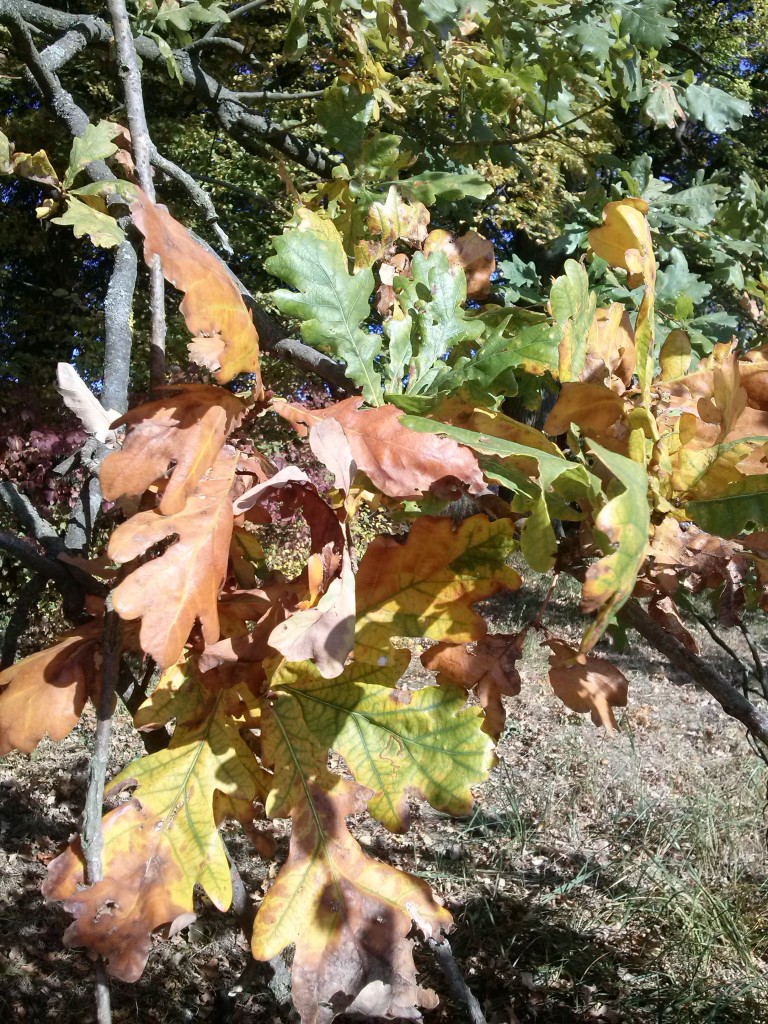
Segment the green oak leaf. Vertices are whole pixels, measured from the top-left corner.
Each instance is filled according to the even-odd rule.
[[[690,117],[696,120],[703,121],[707,129],[715,134],[721,134],[730,129],[739,127],[741,119],[750,115],[751,107],[748,102],[705,82],[689,84],[684,95],[684,102]]]
[[[105,159],[115,154],[118,148],[112,140],[121,130],[120,126],[106,120],[102,120],[96,125],[89,124],[81,136],[75,137],[70,152],[69,162],[64,179],[64,189],[69,189],[79,173],[93,161]]]
[[[559,361],[559,375],[562,382],[577,381],[584,369],[587,354],[589,333],[594,319],[597,303],[596,295],[590,291],[588,274],[582,264],[574,260],[567,260],[564,267],[565,273],[551,284],[550,301],[553,316],[563,329],[563,338],[560,344]]]
[[[688,264],[685,256],[679,248],[675,247],[670,251],[670,260],[663,270],[658,271],[656,297],[660,306],[665,309],[673,309],[679,296],[683,294],[689,295],[694,305],[700,304],[711,293],[712,287],[696,274],[689,271]]]
[[[481,201],[489,195],[492,189],[483,177],[476,173],[459,173],[435,171],[426,171],[418,175],[396,181],[382,183],[385,185],[396,184],[404,197],[412,201],[418,201],[429,207],[439,200],[446,202],[457,202],[466,198]]]
[[[474,801],[469,787],[483,781],[493,764],[493,742],[482,730],[484,715],[479,708],[464,708],[466,693],[458,688],[429,686],[416,691],[361,682],[354,664],[333,681],[322,679],[313,663],[282,663],[270,680],[270,688],[279,695],[273,705],[273,714],[284,722],[285,733],[293,734],[297,720],[302,721],[317,742],[338,752],[357,781],[375,792],[368,806],[371,813],[393,832],[405,832],[408,827],[408,793],[420,796],[437,809],[454,814],[468,814]],[[290,702],[299,705],[301,716],[286,707]]]
[[[75,237],[80,238],[88,236],[94,245],[104,248],[112,248],[118,246],[125,238],[125,234],[114,218],[93,208],[82,201],[72,198],[68,202],[65,213],[61,216],[52,219],[52,223],[73,228]]]
[[[707,532],[725,538],[731,538],[743,532],[749,527],[753,529],[768,529],[768,474],[744,477],[731,483],[723,492],[714,496],[690,502],[685,506],[686,514],[700,527]]]
[[[645,50],[660,49],[678,37],[674,30],[677,23],[675,18],[668,15],[673,6],[672,0],[619,0],[614,6],[621,18],[621,32],[628,35],[633,44]]]
[[[467,317],[463,307],[466,297],[466,276],[461,268],[450,268],[446,254],[442,251],[435,251],[426,256],[418,251],[412,259],[412,278],[395,277],[395,289],[402,307],[410,316],[413,322],[411,373],[407,388],[408,394],[425,391],[442,375],[452,373],[442,360],[456,345],[465,340],[478,338],[483,331],[483,324]]]
[[[588,568],[582,592],[582,610],[596,612],[595,620],[585,632],[580,649],[583,654],[592,649],[606,629],[612,616],[619,610],[631,595],[646,557],[651,527],[648,493],[648,474],[644,465],[606,449],[593,441],[588,441],[589,448],[616,479],[622,490],[608,501],[595,518],[594,529],[603,549],[609,552]],[[607,493],[612,494],[613,488],[609,487]]]
[[[323,97],[316,106],[316,113],[318,121],[325,130],[329,142],[343,154],[346,163],[352,164],[360,154],[368,126],[373,116],[376,106],[375,97],[371,94],[362,93],[347,83],[336,83],[325,90]]]
[[[382,336],[368,332],[359,325],[370,315],[369,301],[375,284],[371,269],[363,269],[354,275],[350,274],[341,238],[334,224],[313,211],[301,208],[297,213],[298,221],[273,240],[276,253],[265,262],[266,269],[296,290],[279,289],[273,293],[273,298],[280,311],[301,319],[301,333],[306,342],[321,349],[326,349],[345,362],[349,378],[361,387],[365,400],[372,405],[382,405],[381,377],[373,364],[382,351]]]

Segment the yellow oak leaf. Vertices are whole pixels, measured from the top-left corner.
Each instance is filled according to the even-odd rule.
[[[292,997],[304,1024],[330,1024],[339,1013],[361,1013],[365,1019],[414,1017],[414,1006],[435,1007],[437,1000],[433,993],[418,986],[412,955],[412,942],[406,938],[414,923],[425,937],[436,939],[451,926],[451,915],[437,903],[425,882],[366,856],[346,826],[345,817],[363,810],[371,793],[356,784],[338,778],[326,789],[307,776],[292,813],[292,830],[289,857],[260,908],[253,931],[252,951],[255,958],[267,961],[293,942]]]

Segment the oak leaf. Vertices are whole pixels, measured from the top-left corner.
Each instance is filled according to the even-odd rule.
[[[399,499],[419,498],[429,491],[448,497],[456,496],[464,487],[472,494],[480,493],[487,488],[475,456],[451,439],[420,437],[402,425],[400,411],[393,406],[387,405],[372,409],[359,409],[363,399],[353,397],[320,410],[310,410],[278,400],[273,403],[276,411],[294,425],[303,437],[311,426],[329,418],[335,419],[342,427],[350,446],[356,466],[367,475],[376,488],[389,497]]]
[[[222,384],[241,373],[251,373],[257,377],[253,392],[257,398],[262,390],[260,376],[258,334],[251,315],[235,282],[222,262],[191,237],[186,228],[172,217],[166,207],[154,204],[143,192],[137,190],[138,194],[131,206],[133,222],[144,236],[144,257],[148,266],[152,267],[155,256],[159,256],[164,277],[176,288],[186,294],[179,307],[194,338],[189,347],[192,361],[211,370]]]
[[[198,883],[221,911],[231,904],[232,890],[229,862],[215,823],[213,805],[216,791],[240,800],[253,800],[258,791],[260,768],[242,737],[235,714],[241,699],[237,691],[204,686],[191,667],[177,666],[164,675],[148,703],[137,713],[137,724],[159,724],[175,717],[177,723],[168,748],[131,763],[111,784],[112,793],[136,786],[133,798],[108,813],[104,819],[103,880],[84,889],[84,860],[79,839],[49,865],[49,876],[42,890],[48,900],[61,900],[75,919],[64,935],[67,946],[85,946],[106,958],[110,975],[125,981],[136,981],[142,973],[149,952],[152,932],[165,924],[177,929],[193,921],[193,888]]]
[[[0,757],[15,749],[29,754],[47,734],[55,742],[65,738],[77,724],[88,697],[96,699],[100,685],[102,620],[96,618],[65,634],[51,647],[28,656],[0,673]]]
[[[678,609],[670,596],[663,596],[655,595],[648,605],[648,611],[651,617],[669,633],[682,643],[688,650],[695,654],[699,654],[699,646],[696,640],[686,627],[682,620]]]
[[[553,282],[550,297],[550,308],[553,318],[564,328],[559,348],[559,379],[563,382],[579,380],[584,375],[589,342],[594,326],[597,297],[590,290],[587,272],[581,263],[574,260],[566,260],[564,274]]]
[[[244,403],[225,390],[205,385],[194,384],[164,389],[165,393],[162,398],[131,410],[113,424],[112,429],[126,424],[129,428],[122,449],[109,455],[103,462],[100,473],[102,492],[107,500],[143,494],[146,489],[171,470],[159,507],[160,514],[173,515],[181,511],[204,475],[214,463],[229,433],[239,422],[245,411]]]
[[[392,832],[406,832],[410,824],[409,798],[420,797],[438,810],[457,815],[469,814],[474,802],[470,787],[484,780],[495,762],[491,738],[482,732],[484,721],[480,708],[464,708],[466,692],[456,687],[428,686],[415,691],[369,682],[351,665],[340,677],[326,681],[310,662],[299,664],[283,662],[270,679],[270,689],[278,695],[273,704],[273,720],[264,723],[264,734],[277,728],[297,744],[302,733],[307,730],[318,745],[338,751],[355,779],[370,790],[368,810]]]
[[[614,666],[603,658],[581,656],[565,643],[553,637],[549,637],[546,642],[551,650],[550,659],[549,680],[555,693],[566,706],[579,713],[589,713],[595,725],[603,724],[610,733],[617,731],[613,708],[626,706],[628,685],[625,676]]]
[[[520,692],[521,679],[515,663],[522,657],[525,632],[517,635],[496,634],[485,637],[471,645],[459,645],[448,642],[442,642],[430,648],[421,655],[421,661],[425,668],[437,673],[437,683],[442,686],[459,686],[476,693],[485,714],[484,731],[498,741],[507,718],[501,696],[515,696]]]
[[[369,300],[374,288],[374,278],[370,268],[362,268],[355,274],[349,274],[348,261],[341,236],[333,222],[315,211],[299,207],[294,222],[272,241],[276,253],[265,262],[266,269],[288,283],[292,290],[280,289],[271,295],[281,311],[301,318],[301,335],[308,344],[331,352],[345,362],[347,376],[360,387],[367,402],[374,405],[381,404],[381,377],[374,364],[381,351],[381,337],[359,326],[370,315]]]
[[[687,372],[690,366],[692,355],[692,348],[689,336],[684,330],[671,330],[660,349],[659,359],[661,370],[661,381],[668,381],[684,376]]]
[[[610,551],[588,568],[582,591],[582,607],[584,611],[597,613],[594,621],[584,634],[580,650],[585,654],[592,648],[602,635],[612,615],[616,613],[631,595],[648,550],[651,531],[650,510],[648,495],[648,473],[644,466],[591,442],[590,448],[623,489],[610,499],[595,518],[594,527],[597,536],[603,538],[603,549]]]
[[[616,302],[606,308],[600,307],[596,309],[595,316],[589,335],[584,370],[580,376],[581,380],[601,380],[607,375],[609,379],[606,383],[613,389],[621,392],[631,384],[636,359],[634,335],[629,315],[621,303]]]
[[[481,300],[487,298],[492,288],[491,278],[496,268],[495,252],[492,243],[474,231],[469,231],[458,237],[442,229],[430,231],[424,242],[423,251],[426,256],[438,250],[446,253],[450,267],[459,267],[465,272],[467,284],[466,298]]]
[[[581,381],[564,383],[556,402],[544,424],[545,432],[555,437],[569,430],[571,423],[576,423],[583,433],[606,447],[626,454],[629,429],[626,422],[625,400],[616,392],[601,384]]]
[[[522,583],[519,574],[504,563],[515,547],[513,523],[509,520],[490,521],[482,514],[463,521],[456,529],[449,518],[425,516],[415,522],[404,542],[387,535],[376,537],[366,550],[357,574],[358,621],[356,631],[355,663],[366,666],[366,679],[393,685],[409,662],[408,651],[394,649],[390,642],[392,636],[417,637],[440,640],[449,635],[455,643],[469,643],[486,635],[485,619],[473,606],[477,602],[502,590],[517,590]]]
[[[391,185],[384,203],[374,202],[370,205],[367,217],[368,229],[371,237],[377,237],[384,248],[392,247],[397,241],[402,240],[415,247],[420,246],[427,237],[427,232],[430,216],[428,209],[421,203],[417,202],[411,204],[402,199],[398,194],[396,186]]]
[[[142,649],[162,667],[173,665],[179,657],[196,620],[200,620],[204,641],[215,643],[220,637],[217,599],[226,575],[233,516],[230,492],[237,463],[237,454],[231,449],[223,449],[207,475],[202,479],[182,510],[172,515],[163,515],[157,510],[140,512],[118,527],[110,539],[108,552],[113,561],[123,564],[141,556],[156,544],[177,537],[161,555],[135,569],[113,592],[114,607],[123,620],[141,619],[140,640]]]
[[[339,1013],[364,1011],[366,1018],[421,1019],[416,1006],[434,1007],[437,1001],[433,994],[418,987],[410,940],[406,938],[414,922],[426,938],[436,939],[451,926],[450,914],[436,903],[426,883],[366,856],[350,833],[343,819],[364,809],[370,792],[341,778],[325,789],[307,776],[302,798],[294,807],[289,857],[258,911],[253,933],[252,951],[255,958],[268,961],[288,945],[295,942],[292,974],[292,995],[303,1024],[330,1024]]]
[[[603,212],[604,225],[589,232],[589,244],[593,251],[612,266],[625,269],[628,273],[628,283],[631,288],[642,281],[645,285],[645,291],[635,325],[636,369],[646,406],[649,399],[654,363],[656,265],[650,229],[647,219],[648,205],[644,199],[627,197],[607,204]]]
[[[470,786],[484,779],[491,765],[491,741],[482,731],[484,719],[478,709],[461,710],[465,695],[454,688],[431,687],[415,692],[394,687],[410,661],[409,651],[391,646],[392,636],[455,637],[458,642],[469,642],[486,636],[486,621],[471,605],[503,588],[517,589],[520,577],[503,563],[514,546],[512,524],[507,520],[491,523],[482,515],[463,522],[455,532],[450,519],[425,517],[416,521],[404,544],[390,537],[376,537],[363,556],[357,576],[358,614],[355,649],[343,673],[331,682],[324,680],[311,662],[277,664],[270,678],[270,688],[276,695],[273,719],[264,726],[265,743],[273,732],[290,737],[295,748],[289,762],[311,764],[330,746],[340,752],[358,781],[376,792],[369,809],[394,832],[408,829],[408,794],[411,789],[440,808],[463,814],[471,808]],[[269,806],[284,804],[286,791],[295,785],[294,768],[278,770]]]
[[[270,499],[280,504],[284,514],[299,507],[310,526],[312,549],[307,568],[308,599],[276,625],[269,639],[270,645],[292,661],[315,660],[324,676],[330,678],[340,673],[354,642],[355,616],[355,580],[345,530],[336,513],[320,496],[304,472],[289,465],[273,477],[244,493],[235,503],[235,511],[251,514],[252,510]],[[351,480],[354,464],[341,428],[331,420],[323,426],[337,429],[340,435],[335,437],[337,447],[333,457],[327,449],[332,438],[321,446],[316,437],[315,446],[329,461],[342,485]]]

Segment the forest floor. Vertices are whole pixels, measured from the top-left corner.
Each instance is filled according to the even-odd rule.
[[[450,940],[456,959],[490,1024],[687,1024],[768,1024],[768,872],[766,868],[766,769],[750,750],[741,730],[707,697],[638,642],[611,657],[630,680],[629,702],[614,739],[559,704],[546,683],[546,653],[533,640],[522,670],[522,695],[507,702],[509,715],[493,777],[477,791],[477,809],[468,819],[454,820],[420,806],[407,836],[392,836],[369,819],[352,822],[358,839],[375,856],[426,878],[450,908],[457,924]],[[87,1023],[93,1021],[92,964],[82,952],[63,949],[60,938],[69,918],[61,908],[43,902],[39,889],[47,864],[77,828],[94,717],[87,713],[78,729],[59,746],[45,741],[32,756],[13,755],[0,764],[0,1021]],[[179,1024],[190,1021],[274,1024],[290,1021],[264,990],[245,993],[225,1012],[220,998],[242,973],[248,955],[232,914],[223,915],[201,900],[197,922],[170,941],[157,937],[145,976],[134,986],[112,982],[114,1024]],[[425,1015],[426,1024],[463,1024],[466,1010],[451,1000],[431,950],[421,946],[416,954],[423,983],[439,991],[441,1006]],[[260,860],[231,832],[231,848],[252,898],[257,905],[277,868]],[[513,631],[532,614],[530,605],[509,598],[489,603],[488,612],[494,631]],[[116,718],[113,765],[115,772],[139,752],[126,715]],[[577,640],[572,599],[550,606],[550,623],[561,635]],[[416,687],[431,681],[416,659],[408,681]],[[278,822],[278,859],[285,856],[288,835]],[[703,652],[714,661],[722,653],[703,635]]]

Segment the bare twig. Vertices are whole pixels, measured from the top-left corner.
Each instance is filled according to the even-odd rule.
[[[103,849],[103,837],[101,825],[106,773],[108,764],[112,717],[114,708],[121,650],[121,627],[120,620],[112,605],[112,599],[108,597],[105,611],[102,646],[102,677],[97,709],[97,723],[94,747],[90,764],[88,785],[83,815],[82,846],[86,869],[86,882],[91,885],[103,879],[101,856]]]
[[[97,1019],[97,1024],[111,1024],[111,1003],[110,992],[107,979],[106,970],[103,959],[99,956],[95,966],[95,999]]]
[[[269,4],[273,0],[250,0],[250,1],[235,8],[229,12],[229,18],[230,22],[253,10],[256,10]]]
[[[518,145],[542,139],[555,134],[582,119],[600,111],[609,105],[610,100],[604,100],[589,109],[578,114],[564,122],[561,122],[548,128],[545,127],[535,132],[525,135],[511,137],[505,141],[510,144]]]
[[[108,0],[119,63],[119,75],[122,81],[134,160],[138,179],[142,189],[151,200],[155,202],[155,189],[152,177],[151,156],[153,148],[146,119],[141,78],[133,35],[126,7],[125,0]],[[150,298],[151,320],[150,347],[150,381],[153,389],[163,385],[165,380],[166,321],[165,316],[165,286],[159,256],[155,255],[150,270]]]
[[[179,183],[183,188],[187,196],[202,215],[220,240],[225,257],[230,259],[234,254],[227,235],[221,227],[216,209],[209,195],[196,181],[193,176],[178,165],[160,154],[153,145],[151,156],[153,165],[165,174]]]
[[[446,939],[441,942],[429,938],[428,943],[436,958],[445,978],[452,998],[466,1007],[468,1020],[473,1024],[487,1024],[484,1015],[478,1001],[467,985],[462,975],[454,957],[449,943]]]
[[[267,206],[271,205],[270,202],[264,194],[252,189],[226,180],[195,172],[190,172],[190,176],[196,181],[200,181],[227,190],[255,201],[260,204]]]
[[[244,55],[246,51],[245,46],[241,43],[235,40],[225,37],[217,35],[205,36],[185,46],[184,49],[188,52],[192,52],[210,48],[220,47],[232,50],[240,55]]]
[[[274,92],[266,90],[262,91],[256,91],[234,92],[233,95],[241,101],[262,100],[277,102],[306,99],[318,98],[324,96],[324,89],[292,93],[278,92]]]
[[[759,652],[758,646],[745,622],[741,621],[739,624],[741,631],[749,648],[754,664],[754,673],[760,685],[762,693],[765,699],[768,700],[768,680],[766,677],[765,667]]]
[[[684,645],[651,618],[636,599],[630,599],[619,612],[619,618],[638,632],[657,650],[666,656],[673,665],[685,673],[695,682],[713,696],[727,714],[741,722],[751,734],[763,743],[768,745],[768,714],[748,700],[736,687],[719,675],[708,662],[689,651]]]
[[[107,597],[105,613],[102,646],[102,676],[97,708],[97,722],[93,752],[91,756],[81,835],[81,842],[85,863],[86,884],[92,885],[103,880],[102,854],[103,850],[102,816],[106,775],[108,765],[112,717],[114,710],[121,652],[121,629],[120,620],[112,606],[111,597]],[[109,994],[103,962],[99,961],[96,974],[96,1000],[98,1024],[110,1024],[111,1014]]]

